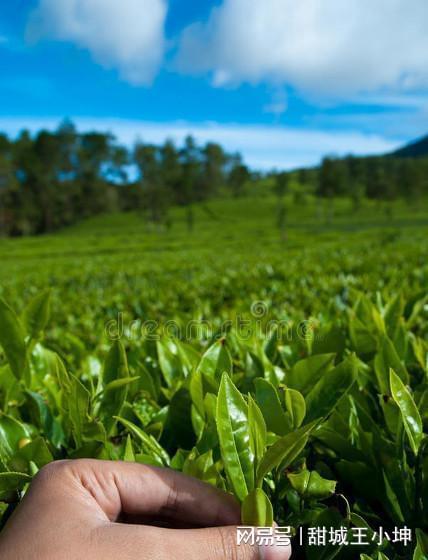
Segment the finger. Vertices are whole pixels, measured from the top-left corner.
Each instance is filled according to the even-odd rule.
[[[109,521],[117,521],[122,515],[174,519],[200,527],[236,524],[240,522],[240,511],[239,504],[232,496],[196,479],[166,468],[160,468],[128,462],[88,460],[75,460],[62,462],[48,467],[53,472],[53,476],[45,476],[44,480],[58,488],[58,483],[52,482],[52,478],[62,478],[63,482],[62,487],[67,489],[67,501],[72,490],[75,499],[87,507],[88,498],[92,500]]]
[[[233,526],[185,530],[164,529],[155,527],[113,524],[109,524],[98,528],[94,540],[97,544],[97,549],[103,552],[102,556],[104,560],[154,560],[187,560],[192,557],[201,560],[288,560],[291,555],[291,546],[275,543],[260,545],[252,541],[237,543],[238,528]]]

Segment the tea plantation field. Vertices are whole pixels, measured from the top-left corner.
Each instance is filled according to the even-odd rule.
[[[291,526],[296,534],[293,558],[329,558],[423,559],[428,550],[428,206],[388,205],[366,200],[357,210],[349,200],[334,200],[334,212],[317,199],[287,202],[286,226],[281,235],[277,227],[277,200],[273,197],[255,196],[238,199],[224,199],[195,207],[194,229],[188,230],[183,209],[174,210],[170,229],[159,231],[135,213],[100,216],[51,236],[0,240],[0,515],[4,524],[36,472],[51,459],[85,457],[133,460],[176,468],[232,492],[242,504],[243,524],[270,525],[273,517],[282,526]],[[343,528],[345,538],[322,549],[298,543],[301,529],[327,527],[327,533]],[[364,544],[352,544],[357,530],[365,535]],[[411,529],[411,541],[405,538],[404,526]]]

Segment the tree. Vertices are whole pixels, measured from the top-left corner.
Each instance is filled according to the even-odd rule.
[[[310,177],[310,173],[308,169],[302,168],[298,170],[298,174],[297,178],[298,182],[301,186],[306,186],[309,182]]]
[[[199,151],[195,142],[192,136],[187,136],[185,140],[185,145],[181,151],[182,173],[182,193],[184,204],[187,206],[186,219],[188,230],[192,232],[194,225],[194,218],[193,205],[196,200],[198,200],[198,182],[200,178],[200,162]]]
[[[234,195],[236,197],[242,196],[246,184],[250,178],[250,174],[248,169],[242,162],[242,160],[238,153],[231,158],[232,162],[228,181]]]
[[[338,196],[346,194],[349,192],[349,180],[347,175],[346,166],[343,161],[329,157],[325,157],[322,162],[319,172],[318,181],[318,187],[317,191],[318,195],[325,199],[327,204],[326,222],[331,224],[334,214],[334,196]]]
[[[134,160],[139,169],[140,177],[140,183],[142,188],[143,194],[142,200],[148,221],[156,225],[165,225],[168,220],[168,210],[170,205],[171,197],[169,189],[162,181],[162,171],[160,153],[159,148],[153,145],[146,145],[138,142],[134,150]]]
[[[172,142],[167,140],[162,147],[137,143],[131,155],[126,147],[120,145],[111,134],[94,131],[79,133],[70,120],[64,120],[55,131],[42,130],[34,136],[24,130],[14,142],[0,134],[0,234],[19,235],[49,232],[87,217],[115,209],[133,210],[140,209],[145,211],[149,222],[168,225],[170,221],[168,209],[172,203],[186,206],[186,218],[189,230],[193,228],[194,220],[193,205],[216,195],[225,184],[232,187],[236,194],[241,194],[245,183],[252,177],[239,156],[229,156],[218,143],[209,142],[201,149],[190,135],[179,150]],[[136,168],[138,179],[134,178]]]
[[[410,204],[416,202],[421,198],[423,190],[423,175],[422,170],[417,161],[409,159],[404,159],[399,162],[397,172],[397,187],[405,199]]]
[[[278,201],[277,220],[277,224],[280,234],[281,240],[285,242],[286,236],[286,226],[287,210],[285,202],[285,196],[287,193],[289,181],[289,174],[285,172],[277,173],[274,188]]]
[[[185,202],[183,193],[182,192],[182,168],[180,160],[180,154],[175,145],[171,140],[167,140],[160,149],[160,168],[159,172],[163,185],[169,189],[173,201],[177,204],[182,204]]]
[[[345,163],[343,161],[329,157],[325,157],[322,162],[319,172],[317,193],[322,197],[331,198],[336,195],[343,195],[347,193],[349,184],[347,172]]]
[[[16,192],[18,187],[18,183],[14,173],[12,146],[12,144],[5,135],[0,135],[0,235],[9,235],[12,233],[13,223],[13,206],[11,203],[11,193]]]
[[[215,195],[223,185],[225,181],[225,166],[227,162],[227,157],[222,147],[215,143],[207,143],[201,153],[203,161],[202,166],[202,178],[201,182],[202,192],[202,198],[206,199]]]

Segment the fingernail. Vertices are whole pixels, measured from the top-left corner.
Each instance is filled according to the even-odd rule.
[[[291,555],[291,546],[279,545],[267,545],[261,544],[263,545],[259,545],[259,550],[260,560],[288,560]]]
[[[273,544],[259,544],[259,550],[260,560],[288,560],[291,555],[291,544],[286,545],[284,544],[279,544],[274,542]],[[274,521],[272,526],[276,529],[279,525]]]

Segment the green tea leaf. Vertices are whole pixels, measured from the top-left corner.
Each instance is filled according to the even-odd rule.
[[[423,531],[422,530],[417,528],[416,531],[417,543],[422,553],[428,556],[428,534]]]
[[[30,463],[32,463],[39,469],[49,463],[54,459],[43,438],[42,437],[38,437],[22,447],[16,452],[11,461],[10,467],[15,470],[23,470],[21,465],[25,465],[25,471],[30,470]],[[18,469],[18,464],[21,467]]]
[[[276,441],[272,446],[268,448],[261,461],[257,469],[256,487],[260,487],[264,478],[268,473],[281,464],[284,469],[288,467],[298,456],[305,447],[311,432],[320,421],[316,420],[286,435]]]
[[[392,487],[390,482],[388,478],[388,474],[384,471],[382,471],[385,488],[385,494],[392,512],[400,521],[400,522],[404,522],[404,518],[401,507],[399,498],[398,498],[396,493]]]
[[[140,453],[135,456],[135,460],[137,463],[158,467],[164,467],[165,463],[157,456],[147,454],[143,453]]]
[[[104,393],[107,393],[113,391],[117,391],[118,389],[122,389],[123,387],[128,386],[134,382],[139,380],[141,378],[138,376],[134,376],[132,377],[123,377],[119,379],[112,381],[105,386]]]
[[[329,480],[321,477],[317,471],[310,471],[305,469],[299,473],[288,473],[287,476],[292,486],[302,497],[310,499],[324,499],[334,494],[336,486],[336,481]]]
[[[123,456],[123,460],[129,462],[135,462],[135,456],[134,452],[131,438],[129,434],[128,435],[126,441],[125,450]]]
[[[351,388],[354,383],[356,374],[356,365],[352,355],[333,369],[325,371],[320,379],[305,397],[307,410],[306,419],[309,422],[319,417],[327,417]]]
[[[379,350],[375,357],[374,363],[376,375],[380,392],[387,395],[389,394],[389,373],[391,367],[396,372],[404,383],[407,384],[409,380],[409,376],[405,367],[401,361],[391,340],[386,336],[384,336],[380,344]]]
[[[204,391],[202,375],[201,371],[195,371],[190,378],[189,385],[189,389],[192,399],[192,401],[199,413],[204,416],[205,412],[204,405]]]
[[[126,354],[125,350],[121,342],[117,339],[113,344],[105,359],[103,371],[103,381],[105,386],[107,386],[114,381],[129,377],[128,376],[128,368]]]
[[[426,560],[427,556],[423,553],[419,545],[417,545],[414,551],[413,558],[413,560]]]
[[[209,378],[220,379],[220,378],[224,372],[231,374],[232,372],[232,359],[225,343],[225,339],[220,339],[208,348],[208,350],[204,353],[198,366],[197,367],[197,371],[202,373]]]
[[[401,293],[397,293],[388,303],[385,309],[384,315],[384,319],[386,327],[389,337],[393,339],[398,328],[402,317],[404,312],[404,302],[403,297]]]
[[[15,490],[21,489],[25,484],[31,481],[31,476],[25,473],[17,472],[2,472],[0,475],[0,499],[2,493],[9,492]]]
[[[325,371],[331,369],[336,354],[328,353],[330,354],[322,354],[314,355],[299,361],[294,365],[291,371],[287,374],[286,381],[287,386],[291,388],[299,391],[305,395],[320,379]]]
[[[120,417],[116,417],[117,420],[139,439],[147,453],[151,455],[156,459],[160,461],[164,465],[169,465],[170,459],[168,455],[165,450],[161,447],[154,437],[150,435],[145,432],[140,428],[133,423],[125,419]]]
[[[285,388],[285,403],[287,411],[291,419],[292,426],[295,430],[302,424],[304,419],[306,415],[306,405],[305,400],[303,396],[299,391],[293,389]]]
[[[0,298],[0,344],[4,351],[11,370],[17,379],[23,379],[26,363],[26,348],[24,331],[15,312]]]
[[[284,435],[290,431],[291,427],[290,421],[283,410],[280,401],[276,388],[268,381],[262,378],[256,378],[254,381],[256,392],[256,401],[262,413],[268,430],[280,435]]]
[[[195,445],[196,441],[195,435],[193,429],[191,415],[191,407],[192,403],[189,391],[181,387],[171,398],[161,440],[161,444],[168,450],[174,450],[177,446],[186,449],[190,449]]]
[[[241,521],[244,525],[260,527],[272,527],[274,519],[273,518],[273,510],[272,505],[269,499],[262,489],[256,488],[247,495],[242,504],[241,509]]]
[[[213,456],[212,449],[200,455],[195,447],[189,454],[184,462],[182,469],[183,473],[192,476],[217,487],[222,487],[222,482],[218,467],[213,460]]]
[[[111,432],[115,424],[114,416],[119,416],[127,396],[129,383],[133,381],[129,374],[126,352],[121,342],[115,341],[108,354],[105,361],[103,371],[104,392],[101,404],[101,409],[105,427],[108,434]]]
[[[159,365],[161,371],[168,386],[171,388],[175,387],[179,381],[185,377],[183,368],[176,353],[174,353],[173,348],[176,352],[176,349],[171,340],[167,338],[162,338],[156,342]]]
[[[19,448],[19,444],[21,440],[25,440],[31,437],[28,427],[16,419],[10,416],[4,414],[0,414],[0,459],[7,463],[14,454]]]
[[[390,373],[390,385],[392,397],[400,409],[403,422],[411,447],[415,455],[417,455],[423,436],[423,427],[421,418],[418,410],[412,396],[398,375],[391,368]]]
[[[252,451],[255,457],[255,465],[257,465],[264,453],[266,448],[267,434],[267,430],[263,415],[253,398],[249,394],[248,401],[248,419],[250,430],[250,443]]]
[[[372,332],[367,328],[366,324],[359,319],[352,311],[349,320],[349,332],[353,350],[360,356],[370,354],[376,350],[376,339]]]
[[[254,456],[250,443],[251,438],[248,417],[248,407],[244,399],[233,383],[228,374],[224,372],[221,382],[217,402],[216,420],[222,458],[226,473],[237,498],[242,501],[254,487],[254,470],[253,466]]]
[[[87,437],[94,437],[92,421],[89,415],[91,396],[88,390],[78,378],[67,371],[61,359],[55,354],[50,354],[50,366],[55,377],[61,389],[61,405],[67,427],[71,431],[77,447],[81,447],[85,438],[85,433],[88,429]]]
[[[50,312],[50,290],[47,290],[35,296],[26,307],[23,314],[23,321],[26,327],[27,332],[32,339],[37,339],[44,330],[49,320]]]

